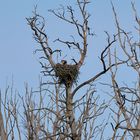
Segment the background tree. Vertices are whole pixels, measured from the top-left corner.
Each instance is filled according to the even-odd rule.
[[[123,53],[121,55],[114,51],[115,60],[116,64],[119,59],[127,59],[124,70],[126,71],[130,70],[131,73],[135,74],[135,75],[131,82],[126,81],[126,83],[120,83],[118,79],[119,75],[118,74],[119,69],[117,64],[114,69],[110,68],[112,83],[111,88],[112,86],[114,94],[113,98],[116,102],[116,104],[118,108],[118,110],[112,110],[115,114],[113,118],[114,122],[112,123],[111,123],[113,131],[114,131],[112,139],[121,139],[130,138],[134,140],[139,140],[140,138],[140,114],[139,116],[140,108],[140,57],[140,20],[137,14],[136,8],[134,3],[131,3],[135,21],[136,25],[134,27],[134,31],[127,31],[121,27],[120,23],[117,16],[114,6],[112,5],[113,12],[114,14],[117,32],[117,37],[119,48],[119,52]],[[109,62],[111,65],[112,61],[112,60],[110,51],[108,52],[110,53]]]
[[[76,140],[105,139],[129,139],[140,140],[140,128],[139,105],[140,82],[139,77],[140,77],[139,52],[140,47],[139,38],[132,34],[132,32],[128,32],[121,28],[114,6],[112,5],[117,31],[112,36],[107,32],[105,32],[107,38],[107,42],[100,55],[100,62],[102,66],[102,70],[89,79],[80,83],[80,71],[84,64],[89,47],[88,39],[94,36],[89,25],[90,15],[88,12],[88,7],[91,3],[87,0],[75,0],[77,8],[70,6],[65,7],[63,6],[57,10],[49,10],[54,16],[68,24],[70,24],[74,29],[75,33],[71,35],[71,40],[66,40],[59,37],[54,42],[62,45],[76,54],[74,58],[71,58],[67,53],[64,48],[56,48],[51,45],[46,31],[47,27],[44,17],[37,13],[37,8],[36,6],[33,12],[33,16],[26,19],[33,32],[33,37],[41,47],[34,52],[41,52],[40,62],[45,79],[40,79],[38,90],[34,90],[25,85],[25,96],[23,97],[18,93],[13,91],[13,87],[7,87],[5,91],[5,99],[1,103],[4,107],[4,121],[1,122],[0,134],[6,138],[4,139],[22,139],[23,131],[26,138],[32,140],[36,139],[42,140],[49,139],[54,140],[59,139],[63,140],[68,139]],[[102,96],[97,94],[96,81],[103,76],[102,75],[108,76],[109,71],[111,71],[109,75],[112,83],[110,84],[101,81],[102,85],[113,89],[112,92],[104,93],[105,96],[109,95],[110,97],[108,102],[101,102],[99,98]],[[122,85],[118,78],[120,76],[119,72],[122,67],[126,69],[132,69],[132,73],[136,73],[135,83],[133,88],[130,83]],[[140,23],[134,3],[132,3],[132,7],[137,25],[135,28],[134,34],[138,33],[139,37],[140,29]],[[100,122],[100,117],[102,118],[107,115],[108,119],[104,122]],[[106,129],[111,130],[111,135],[106,135]],[[64,60],[65,55],[69,56],[68,60]],[[108,110],[111,115],[109,115],[104,111]],[[25,128],[20,127],[20,121]],[[21,113],[20,110],[24,110],[24,113]],[[5,128],[4,130],[3,122],[5,123]],[[8,93],[12,96],[7,96]]]

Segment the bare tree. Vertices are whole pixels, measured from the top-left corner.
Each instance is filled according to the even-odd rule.
[[[46,21],[44,17],[37,13],[37,7],[35,7],[32,17],[26,18],[29,25],[33,33],[33,37],[41,47],[35,50],[35,52],[41,52],[41,56],[39,60],[42,68],[42,74],[45,79],[40,79],[39,84],[39,88],[36,90],[31,89],[25,84],[25,96],[21,96],[18,92],[13,93],[13,87],[7,87],[5,91],[5,98],[1,103],[4,107],[4,122],[0,111],[1,123],[0,136],[4,135],[5,139],[17,139],[21,140],[23,134],[27,140],[74,140],[111,139],[113,140],[118,139],[124,140],[130,138],[136,140],[140,140],[140,70],[139,55],[140,49],[140,41],[134,41],[132,33],[128,32],[121,28],[114,6],[112,5],[117,31],[112,37],[108,32],[105,32],[107,38],[107,42],[100,55],[100,62],[102,66],[102,70],[85,81],[81,83],[78,81],[80,78],[80,72],[81,68],[84,64],[86,56],[88,56],[87,52],[89,48],[88,39],[89,38],[94,36],[89,25],[90,17],[90,13],[88,13],[88,7],[90,4],[90,0],[75,0],[77,8],[76,11],[72,6],[62,7],[57,10],[49,10],[54,16],[74,28],[76,34],[72,34],[69,41],[59,37],[52,43],[59,43],[64,45],[68,49],[77,53],[76,57],[71,59],[71,64],[69,60],[64,60],[62,54],[67,55],[69,54],[64,54],[66,50],[59,48],[55,49],[51,44],[48,38]],[[101,82],[105,85],[109,85],[113,91],[109,93],[111,97],[108,102],[100,102],[100,95],[97,95],[96,80],[108,72],[111,72],[111,85]],[[132,69],[137,75],[138,79],[135,83],[135,87],[132,87],[126,84],[122,86],[118,80],[118,72],[121,66]],[[132,7],[137,25],[135,28],[140,37],[140,22],[134,3],[132,3]],[[108,118],[106,121],[104,118],[102,123],[100,117],[103,117],[106,109],[110,109],[112,121]],[[111,135],[106,138],[104,131],[109,127],[113,128],[112,129]],[[122,52],[124,56],[122,57],[118,55],[117,51]],[[111,103],[113,102],[116,108],[112,108]],[[11,92],[11,96],[7,96],[8,92]],[[78,17],[76,17],[76,13],[79,13]],[[119,46],[119,50],[115,46]],[[24,111],[22,114],[20,110]]]
[[[114,13],[115,20],[117,31],[116,36],[117,34],[118,45],[120,50],[119,51],[123,54],[122,58],[115,50],[112,54],[110,49],[109,51],[110,55],[109,56],[109,60],[110,66],[113,60],[116,64],[115,68],[110,68],[112,82],[112,86],[114,93],[113,99],[117,102],[116,103],[118,110],[110,109],[112,110],[114,114],[113,119],[113,123],[111,123],[113,131],[114,131],[112,138],[113,140],[118,138],[122,140],[127,139],[139,140],[140,138],[140,58],[140,53],[139,55],[140,49],[140,40],[136,40],[135,38],[135,34],[133,34],[133,31],[125,31],[125,29],[121,28],[121,26],[117,16],[117,14],[113,5],[112,3],[113,14]],[[123,59],[127,59],[126,65],[125,66],[124,71],[126,71],[130,69],[134,76],[134,81],[133,87],[128,81],[124,84],[120,84],[118,76],[119,78],[118,72],[120,68],[118,67],[117,63],[120,58]],[[134,14],[135,21],[136,23],[135,30],[139,37],[140,38],[140,20],[137,14],[136,8],[134,3],[131,3]],[[115,56],[115,60],[110,56]],[[136,79],[135,77],[136,74]]]
[[[70,6],[67,6],[67,8],[62,7],[60,11],[50,10],[50,12],[58,18],[73,26],[77,30],[77,34],[80,38],[80,41],[76,40],[76,37],[72,35],[73,39],[72,41],[63,40],[59,38],[55,40],[65,45],[70,49],[76,49],[80,55],[79,60],[73,59],[74,64],[68,64],[66,60],[62,60],[61,63],[56,63],[54,60],[56,52],[57,54],[64,50],[54,50],[50,47],[47,35],[45,29],[45,19],[37,13],[35,8],[33,17],[27,19],[28,23],[33,31],[34,38],[41,46],[43,53],[44,51],[44,56],[42,58],[46,60],[45,64],[40,62],[44,70],[43,72],[45,76],[50,76],[54,82],[44,83],[45,84],[55,84],[55,92],[51,97],[52,103],[56,106],[50,110],[49,108],[46,108],[47,111],[52,114],[53,117],[50,118],[52,122],[51,131],[46,133],[46,138],[57,139],[71,139],[75,140],[86,139],[91,139],[96,136],[95,130],[97,126],[94,126],[94,121],[97,117],[103,113],[107,106],[107,105],[103,103],[97,107],[96,98],[94,98],[95,88],[94,90],[93,82],[98,78],[104,74],[112,67],[118,65],[122,64],[126,61],[120,61],[116,63],[107,66],[105,60],[108,55],[108,50],[113,44],[116,40],[116,36],[115,34],[112,40],[108,39],[108,44],[102,52],[100,58],[103,68],[103,70],[88,80],[75,87],[74,84],[77,84],[77,78],[79,74],[80,69],[83,65],[87,52],[88,47],[87,38],[92,34],[89,25],[89,19],[90,15],[87,10],[87,6],[90,2],[87,0],[82,1],[76,0],[81,16],[81,21],[76,18],[74,9]],[[78,99],[74,100],[75,97],[79,90],[88,84],[89,87],[83,96]],[[80,115],[76,114],[75,112],[80,113]],[[68,13],[64,12],[67,11]]]
[[[103,66],[103,70],[88,80],[75,87],[74,84],[77,84],[77,78],[79,74],[80,69],[84,62],[87,52],[88,47],[87,38],[91,35],[93,35],[90,30],[89,23],[88,25],[90,15],[87,10],[87,6],[90,2],[87,0],[82,1],[76,0],[81,16],[81,21],[76,19],[74,10],[71,6],[67,6],[66,11],[64,7],[61,8],[61,11],[50,10],[50,12],[60,19],[72,25],[76,30],[77,34],[80,38],[80,41],[76,40],[77,39],[73,36],[73,41],[66,41],[59,38],[55,40],[65,45],[70,49],[76,49],[80,55],[80,59],[78,60],[73,59],[74,64],[68,64],[66,60],[62,60],[61,63],[56,63],[54,60],[56,53],[59,53],[63,50],[53,50],[49,45],[48,39],[47,35],[45,31],[45,19],[37,13],[36,9],[34,10],[34,14],[32,18],[27,18],[28,23],[30,26],[34,34],[34,38],[41,46],[43,53],[44,51],[44,56],[42,58],[46,60],[45,64],[40,62],[44,70],[43,72],[45,76],[50,76],[54,82],[44,83],[45,84],[55,84],[55,92],[51,96],[52,103],[56,107],[49,109],[51,108],[45,108],[49,114],[53,115],[52,116],[49,121],[52,121],[51,132],[47,131],[46,134],[46,138],[54,139],[68,139],[79,140],[83,138],[86,139],[92,139],[96,135],[95,132],[94,120],[103,113],[107,105],[103,103],[98,108],[96,103],[97,99],[93,96],[95,92],[94,86],[92,85],[95,80],[105,73],[112,67],[117,64],[112,64],[109,66],[104,62],[108,54],[108,50],[111,45],[116,41],[116,37],[114,36],[113,40],[110,40],[104,50],[102,51],[100,59]],[[79,90],[85,86],[85,85],[89,85],[89,87],[83,96],[78,99],[74,100],[75,97]],[[117,65],[124,63],[122,62],[118,62]],[[80,113],[80,115],[76,114],[75,112]],[[67,18],[67,13],[69,15]],[[88,134],[88,129],[90,131]],[[64,12],[67,11],[68,13]]]
[[[6,139],[7,135],[6,137],[6,134],[4,126],[3,117],[1,110],[1,103],[0,105],[0,139],[4,139],[2,140]],[[1,90],[0,92],[0,104],[1,102]]]

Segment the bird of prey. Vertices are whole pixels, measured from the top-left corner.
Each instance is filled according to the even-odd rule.
[[[64,65],[68,64],[67,63],[67,61],[65,60],[61,60],[61,64]]]

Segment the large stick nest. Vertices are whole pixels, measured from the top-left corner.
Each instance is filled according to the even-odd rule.
[[[62,84],[64,84],[66,86],[71,86],[75,83],[76,85],[78,74],[79,74],[79,70],[77,66],[78,65],[73,65],[63,64],[59,64],[59,63],[55,65],[55,71],[56,77],[60,78],[59,79],[59,83]]]

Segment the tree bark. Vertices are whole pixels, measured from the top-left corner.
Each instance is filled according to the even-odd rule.
[[[6,133],[4,127],[3,119],[1,111],[0,112],[0,139],[2,140],[6,140],[7,139],[6,136],[7,138]]]
[[[71,90],[71,87],[66,87],[66,110],[67,124],[69,126],[71,133],[71,139],[74,140],[80,140],[80,135],[79,137],[76,129],[75,115],[73,109],[73,98]]]

